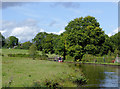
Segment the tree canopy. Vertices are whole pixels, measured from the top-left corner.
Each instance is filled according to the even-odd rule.
[[[104,30],[103,32],[101,27],[100,29],[100,26],[96,19],[94,18],[96,17],[88,16],[84,18],[83,17],[77,18],[69,22],[67,26],[65,28],[66,31],[64,33],[63,32],[63,36],[66,36],[61,38],[64,40],[63,43],[64,44],[66,40],[66,48],[67,54],[75,58],[75,60],[77,59],[81,59],[84,54],[87,53],[95,55],[95,54],[99,54],[100,52],[100,50],[102,46],[105,41],[105,35]],[[67,36],[64,35],[65,33]],[[61,46],[62,48],[62,45]]]
[[[11,36],[7,38],[6,41],[7,47],[13,48],[13,47],[18,45],[18,41],[19,39],[14,36]]]
[[[21,48],[24,49],[29,49],[29,47],[33,44],[29,41],[23,43],[22,44]]]
[[[46,53],[50,53],[48,52],[53,53],[54,53],[54,48],[55,44],[54,41],[57,37],[59,35],[51,34],[53,33],[49,34],[45,32],[41,32],[37,34],[33,40],[33,41],[36,45],[38,50],[43,51]]]

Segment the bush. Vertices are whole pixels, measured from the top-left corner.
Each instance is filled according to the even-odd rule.
[[[87,81],[85,77],[75,77],[75,80],[72,82],[78,84],[78,85],[82,85],[87,83]]]
[[[68,75],[68,79],[74,83],[78,84],[76,85],[81,85],[86,84],[88,80],[83,76],[73,74],[69,74],[71,75]]]
[[[30,55],[28,54],[8,54],[8,57],[30,57]]]
[[[48,58],[48,56],[46,55],[39,55],[39,60],[47,60]]]
[[[29,50],[30,57],[34,58],[32,59],[35,60],[36,56],[38,53],[37,52],[37,48],[35,44],[32,44],[29,49]]]
[[[33,82],[33,86],[31,87],[48,87],[53,89],[57,89],[55,88],[60,87],[59,83],[58,82],[54,80],[50,80],[46,79],[45,81],[41,83],[42,82],[36,81]]]
[[[31,57],[31,55],[29,54],[8,54],[8,57]],[[35,55],[36,58],[40,60],[47,60],[48,56],[49,55],[37,55],[39,54]]]
[[[96,59],[96,57],[90,54],[84,54],[82,60],[84,62],[89,62],[97,60]]]
[[[90,54],[85,54],[82,59],[83,62],[97,62],[101,63],[104,62],[105,59],[105,63],[111,63],[113,59],[114,61],[115,58],[116,57],[111,54],[111,56],[109,55],[99,56],[95,56]],[[103,60],[103,58],[104,58],[104,59]]]

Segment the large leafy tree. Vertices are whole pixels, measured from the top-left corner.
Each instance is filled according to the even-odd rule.
[[[63,56],[64,55],[65,45],[65,36],[63,36],[63,34],[59,35],[54,41],[54,47],[55,53]]]
[[[11,48],[18,45],[18,38],[15,37],[15,36],[11,36],[6,39],[7,47],[10,47]]]
[[[34,37],[33,42],[37,43],[36,44],[37,50],[38,50],[42,51],[43,49],[44,44],[44,40],[47,36],[48,34],[45,32],[41,32],[39,33]]]
[[[55,39],[56,39],[58,35],[52,34],[53,33],[49,34],[45,32],[41,32],[37,34],[33,40],[33,42],[35,42],[38,50],[43,51],[46,53],[54,53],[55,52],[54,47],[56,43],[55,44]]]
[[[86,53],[93,54],[93,55],[101,53],[100,52],[100,48],[101,50],[102,45],[105,41],[105,35],[104,30],[103,32],[101,27],[100,29],[100,25],[95,18],[96,17],[88,16],[84,18],[83,17],[77,18],[69,22],[67,26],[65,27],[65,31],[66,30],[64,34],[67,34],[67,37],[65,39],[67,43],[66,42],[67,46],[68,54],[74,57],[76,59],[74,60],[81,59],[84,54]]]
[[[0,32],[0,47],[6,46],[5,45],[5,38]]]
[[[54,41],[57,37],[57,35],[50,33],[52,34],[48,34],[44,40],[44,43],[43,48],[46,54],[47,53],[54,53],[55,52],[54,48],[55,44],[55,41]]]

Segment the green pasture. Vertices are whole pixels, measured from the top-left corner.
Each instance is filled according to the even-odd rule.
[[[36,60],[34,60],[31,58],[18,57],[14,57],[2,56],[2,87],[44,87],[48,86],[45,84],[50,83],[49,85],[59,84],[58,85],[58,86],[63,87],[75,87],[79,84],[77,84],[73,81],[79,80],[86,81],[86,79],[84,78],[82,73],[80,69],[75,67],[71,67],[71,64],[65,63],[61,63],[52,61],[44,60],[38,60],[36,57]],[[28,50],[16,49],[3,49],[2,52],[5,56],[6,55],[10,53],[28,53]]]

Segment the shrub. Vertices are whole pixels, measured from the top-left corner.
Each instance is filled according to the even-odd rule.
[[[29,49],[29,53],[30,55],[33,59],[34,60],[35,60],[37,53],[37,48],[35,44],[32,44]]]
[[[58,82],[55,80],[50,80],[46,79],[44,82],[36,81],[33,82],[33,86],[31,87],[46,87],[50,88],[55,89],[60,86]]]
[[[39,56],[39,60],[47,60],[48,58],[48,56],[46,55],[39,55],[38,58]]]
[[[87,81],[85,77],[78,77],[76,76],[73,82],[74,83],[79,84],[77,85],[82,85],[87,83]]]
[[[8,54],[8,57],[31,57],[31,55],[29,54]],[[47,60],[48,59],[48,55],[40,55],[39,54],[35,55],[36,58],[40,60]]]
[[[96,57],[90,54],[84,54],[82,60],[84,62],[89,62],[97,60],[96,59]]]
[[[28,54],[8,54],[9,57],[30,57],[30,55]]]

